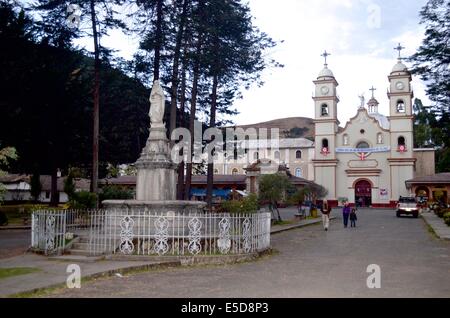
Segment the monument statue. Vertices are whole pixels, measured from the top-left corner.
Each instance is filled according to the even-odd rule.
[[[150,113],[149,113],[152,125],[153,124],[162,124],[163,122],[164,113],[165,109],[165,100],[164,93],[160,84],[159,80],[155,80],[154,83],[151,93],[150,98]]]
[[[365,99],[364,94],[362,94],[357,97],[359,97],[361,101],[360,108],[364,108],[365,106]]]

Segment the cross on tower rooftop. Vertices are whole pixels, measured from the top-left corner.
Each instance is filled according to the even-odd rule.
[[[398,59],[400,61],[402,60],[401,53],[402,50],[406,48],[400,45],[402,44],[400,42],[397,47],[393,48],[399,52]]]
[[[374,93],[377,89],[372,86],[373,87],[369,90],[372,91],[372,98],[374,98]]]
[[[329,53],[325,50],[323,54],[320,56],[324,57],[325,61],[325,64],[324,64],[326,68],[328,66],[327,61],[327,57],[331,55],[330,53]]]

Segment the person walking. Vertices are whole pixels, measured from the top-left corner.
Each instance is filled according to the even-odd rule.
[[[356,210],[354,207],[351,211],[350,216],[351,227],[356,227],[356,221],[357,219]]]
[[[347,201],[344,205],[343,212],[343,219],[344,227],[347,228],[348,224],[348,222],[351,210],[348,202]]]
[[[329,206],[327,201],[325,200],[323,203],[321,208],[322,218],[324,229],[326,231],[328,231],[329,225],[329,219],[331,211],[331,209]]]

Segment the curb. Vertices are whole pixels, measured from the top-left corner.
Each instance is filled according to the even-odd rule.
[[[441,231],[434,226],[433,226],[432,222],[428,222],[430,221],[422,214],[421,213],[421,217],[428,226],[432,228],[434,233],[436,236],[438,238],[445,241],[450,241],[450,228],[449,226],[448,232],[449,230],[449,234],[443,237]],[[446,224],[444,223],[443,223],[444,225]]]
[[[31,226],[0,226],[0,231],[3,230],[30,230],[31,228]]]
[[[118,273],[122,274],[126,274],[130,272],[137,271],[155,269],[166,267],[176,267],[181,265],[181,262],[168,261],[157,263],[147,264],[132,266],[95,273],[81,277],[81,281],[89,279],[88,280],[105,277],[109,277],[113,276]],[[66,283],[57,283],[45,287],[41,287],[27,290],[14,294],[10,294],[0,298],[19,298],[21,294],[33,294],[50,289],[59,288],[64,288],[66,285]]]
[[[304,227],[318,224],[322,222],[322,221],[319,217],[319,219],[313,221],[309,223],[296,224],[291,226],[288,226],[284,228],[279,229],[271,230],[271,234],[276,234]],[[332,220],[336,219],[336,217],[334,216],[329,219]]]

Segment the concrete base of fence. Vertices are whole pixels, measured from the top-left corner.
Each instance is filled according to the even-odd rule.
[[[245,254],[221,255],[211,255],[189,256],[145,256],[115,255],[105,256],[104,259],[106,260],[123,261],[142,261],[165,262],[178,262],[181,266],[200,265],[216,265],[231,264],[243,262],[252,261],[263,255],[268,255],[272,252],[271,248],[263,251],[253,253]]]

